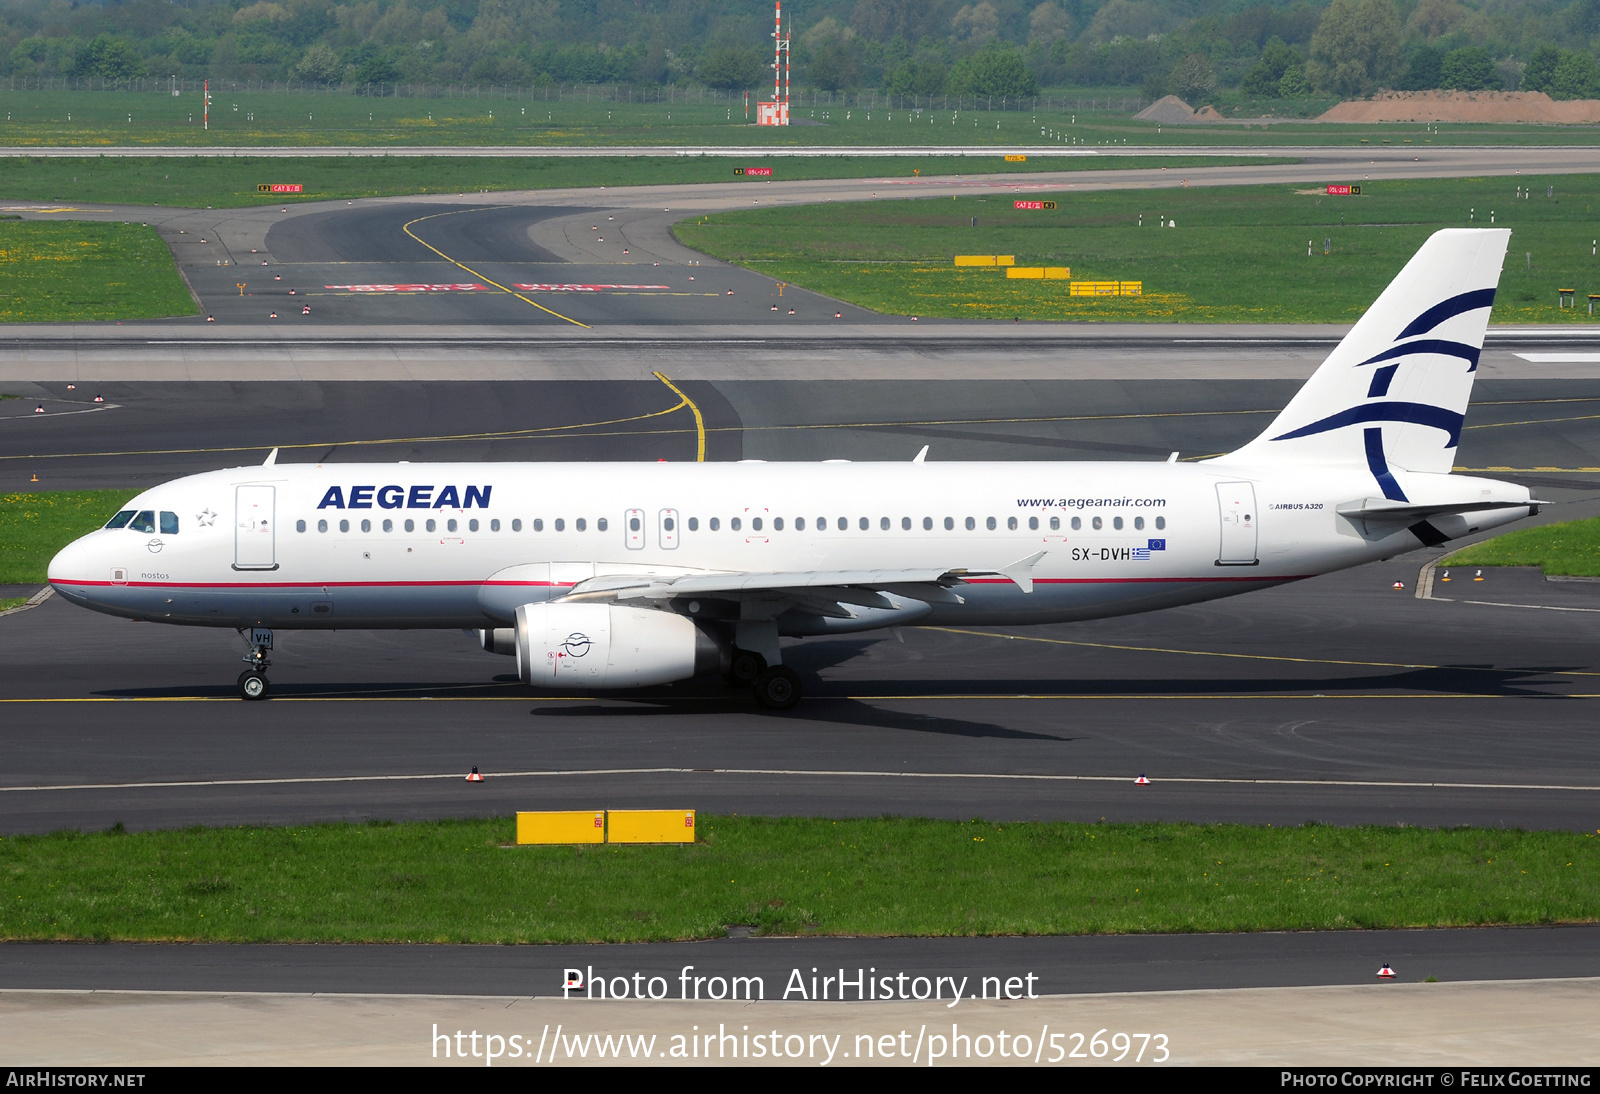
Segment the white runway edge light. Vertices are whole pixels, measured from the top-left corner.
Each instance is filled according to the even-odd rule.
[[[1135,785],[1150,785],[1150,780],[1142,772],[1135,781]]]
[[[1377,973],[1378,978],[1389,979],[1393,979],[1396,975],[1394,971],[1386,961]]]

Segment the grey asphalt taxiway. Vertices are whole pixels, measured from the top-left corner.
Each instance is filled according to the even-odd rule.
[[[509,813],[517,808],[683,806],[718,812],[842,815],[916,813],[950,817],[1211,820],[1513,826],[1591,831],[1600,825],[1600,740],[1589,730],[1599,674],[1600,584],[1556,583],[1516,570],[1438,580],[1432,600],[1413,596],[1421,554],[1211,604],[1099,622],[1016,629],[922,629],[793,643],[785,657],[804,676],[809,697],[792,715],[759,714],[746,695],[706,681],[613,696],[533,695],[514,681],[511,666],[456,632],[284,633],[274,653],[274,700],[258,706],[233,699],[238,640],[229,632],[104,620],[54,598],[2,622],[0,826],[9,831]],[[282,446],[281,460],[694,458],[695,421],[661,381],[636,382],[127,384],[107,387],[99,410],[13,417],[0,442],[8,485],[34,467],[54,487],[136,485],[257,457],[265,444]],[[1296,385],[1286,380],[1141,383],[1131,381],[683,382],[701,412],[710,459],[906,459],[925,443],[943,459],[1160,459],[1170,451],[1223,452],[1257,433]],[[1459,454],[1462,464],[1529,483],[1550,502],[1542,521],[1597,513],[1600,380],[1482,380]],[[50,410],[86,409],[82,394],[46,384]],[[489,777],[482,785],[461,780],[473,765]]]

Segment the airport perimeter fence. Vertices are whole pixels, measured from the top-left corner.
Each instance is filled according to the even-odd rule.
[[[286,81],[217,79],[210,82],[213,95],[245,92],[445,100],[466,100],[707,105],[741,105],[767,98],[765,87],[748,92],[697,86],[561,83],[530,86],[387,83],[329,85]],[[1149,103],[1140,96],[1048,92],[1026,97],[979,95],[894,95],[881,90],[839,91],[804,89],[791,92],[791,109],[893,109],[1008,112],[1047,110],[1136,114]],[[12,91],[112,91],[148,93],[199,94],[203,89],[202,79],[144,77],[119,79],[42,76],[10,76],[1,89]]]

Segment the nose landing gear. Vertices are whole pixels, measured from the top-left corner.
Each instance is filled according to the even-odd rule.
[[[268,628],[253,628],[249,637],[251,649],[242,659],[249,667],[238,677],[237,685],[241,699],[255,701],[265,699],[270,688],[265,669],[271,664],[266,654],[272,647],[272,631]]]

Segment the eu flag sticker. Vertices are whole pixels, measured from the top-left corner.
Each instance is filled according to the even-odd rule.
[[[1164,538],[1162,539],[1148,539],[1148,549],[1152,551],[1164,551],[1166,548],[1166,542]]]

